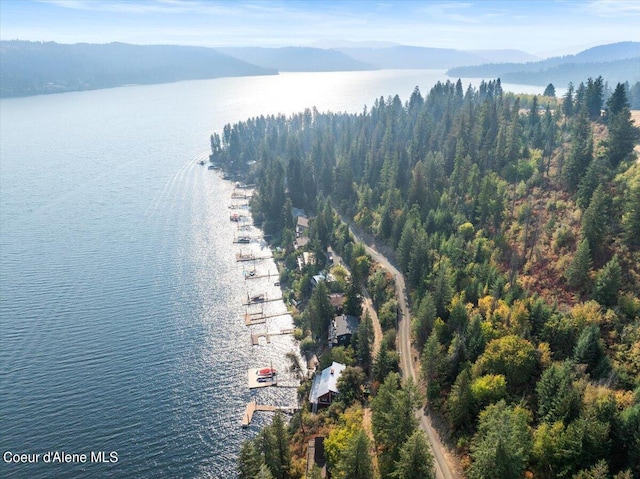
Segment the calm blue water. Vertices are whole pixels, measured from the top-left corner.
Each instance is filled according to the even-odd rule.
[[[244,431],[238,426],[247,401],[254,397],[266,404],[294,405],[295,389],[246,390],[246,369],[272,363],[281,370],[286,367],[285,353],[296,349],[291,337],[275,337],[269,345],[250,347],[250,330],[244,325],[242,300],[249,293],[280,294],[269,280],[242,280],[243,265],[235,262],[234,227],[229,221],[232,186],[194,161],[208,153],[209,135],[229,123],[263,113],[293,113],[314,105],[321,111],[359,111],[378,97],[398,93],[405,101],[417,84],[426,93],[435,81],[446,78],[438,71],[385,71],[381,72],[293,73],[270,77],[219,79],[4,100],[0,101],[0,452],[41,454],[38,465],[7,464],[0,458],[1,478],[204,477],[235,477],[235,459],[241,442],[269,420],[268,414],[256,414],[252,427]],[[42,455],[50,450],[70,453],[117,452],[117,463],[45,464]],[[281,316],[268,324],[271,330],[289,326],[290,318]],[[272,261],[257,263],[258,271],[276,271]],[[282,303],[272,303],[272,311],[284,311]],[[261,244],[255,243],[250,248],[260,252]]]

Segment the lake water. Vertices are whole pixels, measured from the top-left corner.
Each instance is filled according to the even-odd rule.
[[[417,84],[425,95],[436,81],[447,79],[441,71],[381,71],[375,72],[289,73],[276,76],[217,79],[1,100],[0,110],[0,452],[40,454],[37,464],[13,464],[0,460],[1,478],[97,478],[108,477],[233,478],[239,445],[270,420],[266,413],[257,414],[250,429],[238,427],[247,402],[255,397],[262,404],[293,405],[295,388],[267,388],[252,392],[247,389],[247,368],[271,364],[283,371],[288,365],[283,355],[297,348],[289,336],[277,336],[268,345],[250,346],[250,330],[243,322],[247,294],[267,293],[271,298],[280,294],[272,279],[243,280],[243,263],[235,262],[234,226],[229,220],[232,186],[195,161],[208,153],[210,134],[227,124],[260,114],[293,113],[315,105],[319,110],[358,112],[378,98],[398,93],[405,102]],[[87,454],[87,463],[66,464],[45,462],[45,452]],[[117,453],[117,462],[91,462],[91,454],[101,451]],[[290,318],[283,316],[267,323],[271,331],[289,326]],[[255,264],[259,273],[276,271],[272,260]],[[270,312],[284,311],[282,302],[269,304]],[[538,87],[515,87],[517,91],[541,93]],[[259,242],[243,248],[266,253]],[[253,326],[253,331],[264,331],[267,326]]]

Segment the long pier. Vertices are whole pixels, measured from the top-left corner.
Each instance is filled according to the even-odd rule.
[[[241,426],[244,428],[248,427],[252,420],[254,413],[258,411],[269,412],[274,412],[280,410],[286,412],[290,412],[292,413],[299,409],[296,407],[285,407],[259,404],[254,400],[247,403],[244,415],[241,422]]]
[[[259,333],[251,333],[251,345],[255,346],[259,345],[260,338],[264,337],[267,344],[269,344],[272,336],[276,336],[283,335],[293,334],[295,328],[284,329],[277,332],[269,333],[271,332]]]
[[[255,402],[257,401],[252,401],[247,404],[245,412],[240,425],[244,428],[248,427],[252,420],[253,416],[256,411],[263,411],[272,412],[278,409],[274,406],[264,405],[260,405]]]
[[[250,298],[247,299],[247,301],[242,303],[243,306],[248,306],[257,305],[269,302],[273,302],[283,300],[283,298],[282,297],[274,298],[267,298],[266,295],[262,298],[264,299],[259,299],[253,300]]]

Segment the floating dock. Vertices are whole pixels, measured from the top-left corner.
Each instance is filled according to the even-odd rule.
[[[277,374],[270,378],[261,378],[265,381],[258,381],[259,378],[258,373],[262,368],[252,368],[247,371],[248,383],[249,390],[250,389],[260,388],[264,387],[277,386]]]

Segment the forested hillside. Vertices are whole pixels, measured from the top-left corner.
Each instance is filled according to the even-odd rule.
[[[223,47],[216,50],[228,55],[265,68],[274,68],[282,72],[299,71],[347,71],[374,70],[379,67],[356,60],[340,51],[306,47],[261,48],[257,47]]]
[[[576,83],[588,77],[602,76],[611,85],[622,82],[636,83],[640,81],[640,42],[622,42],[590,48],[575,55],[554,57],[539,61],[523,63],[503,63],[495,62],[488,64],[473,66],[462,66],[450,69],[447,73],[451,76],[486,78],[499,77],[506,82],[536,85],[545,85],[551,82],[557,85],[566,85],[571,82]]]
[[[147,84],[196,79],[205,79],[229,76],[261,75],[278,73],[273,69],[262,68],[223,54],[210,48],[162,45],[133,45],[121,43],[99,44],[60,44],[53,42],[0,41],[0,97],[9,97],[106,88],[134,84]]]
[[[380,99],[360,114],[320,113],[312,109],[293,116],[259,117],[225,127],[221,135],[211,135],[212,161],[256,181],[259,190],[253,213],[268,234],[284,244],[291,240],[290,209],[297,206],[317,216],[310,247],[334,241],[341,235],[326,212],[329,204],[393,249],[409,290],[414,347],[420,352],[424,393],[432,411],[448,424],[443,434],[453,440],[469,478],[567,478],[629,478],[640,470],[640,166],[632,149],[640,136],[630,120],[627,91],[621,83],[606,99],[602,78],[590,79],[558,100],[551,97],[517,96],[503,91],[499,80],[464,89],[461,83],[437,83],[425,97],[417,87],[405,104],[398,96]],[[398,462],[404,457],[391,437],[375,436],[383,477],[404,477],[384,453],[392,448]],[[385,368],[378,395],[398,391],[397,378]],[[414,404],[416,397],[409,388],[407,403]]]

